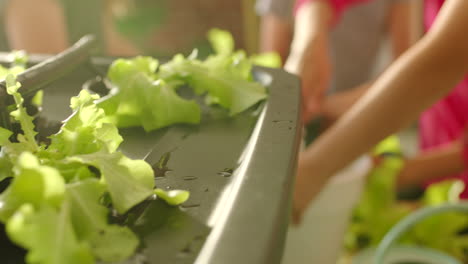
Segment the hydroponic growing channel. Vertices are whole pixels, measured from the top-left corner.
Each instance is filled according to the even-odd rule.
[[[219,115],[214,109],[202,109],[202,121],[200,125],[175,125],[151,132],[146,132],[140,128],[127,128],[119,130],[124,139],[120,147],[121,151],[131,158],[145,159],[155,170],[155,182],[158,187],[166,190],[181,189],[190,191],[190,199],[179,207],[172,207],[158,199],[145,201],[131,210],[128,216],[130,228],[142,239],[137,254],[124,263],[269,263],[280,263],[285,234],[289,218],[289,208],[299,140],[300,123],[299,119],[300,99],[300,89],[298,79],[282,70],[254,67],[253,73],[256,80],[267,86],[269,95],[267,100],[234,117]],[[22,95],[29,98],[38,89],[44,89],[43,109],[38,125],[40,137],[56,132],[59,122],[69,115],[69,98],[78,94],[83,87],[98,93],[106,93],[103,78],[113,58],[90,57],[89,52],[93,40],[85,38],[64,53],[54,56],[30,55],[30,65],[36,65],[17,77],[23,86]],[[11,244],[2,234],[0,241],[0,262],[6,264],[23,263],[24,251]],[[0,89],[1,106],[4,111],[8,102],[4,89]],[[0,55],[0,61],[5,64],[10,62],[6,53]],[[181,91],[182,96],[193,97],[192,93]]]

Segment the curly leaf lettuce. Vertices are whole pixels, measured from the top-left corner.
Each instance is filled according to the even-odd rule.
[[[150,165],[144,161],[140,160],[132,160],[126,157],[121,153],[118,152],[110,154],[103,152],[93,153],[94,154],[80,155],[68,158],[71,161],[77,161],[92,165],[99,169],[102,177],[112,198],[113,204],[119,213],[124,213],[129,209],[142,201],[148,197],[153,193],[154,183],[154,179],[153,172]]]
[[[94,263],[98,260],[106,262],[116,262],[123,261],[134,253],[139,243],[138,238],[129,228],[109,224],[108,216],[112,207],[122,214],[129,209],[153,194],[154,184],[152,167],[142,160],[131,160],[117,150],[122,140],[115,125],[107,123],[104,111],[96,106],[94,102],[100,98],[84,90],[71,100],[71,106],[74,111],[71,117],[65,120],[59,132],[51,137],[51,144],[47,146],[39,144],[35,141],[36,132],[32,120],[22,105],[23,99],[18,92],[20,86],[12,76],[7,81],[9,92],[15,99],[16,103],[15,118],[20,123],[23,134],[19,135],[18,142],[10,142],[12,132],[0,127],[0,179],[11,177],[11,183],[0,195],[0,219],[6,226],[8,236],[12,241],[28,250],[26,260],[27,264]],[[104,206],[101,198],[109,194],[113,202]]]
[[[189,192],[180,190],[174,190],[166,191],[158,188],[154,190],[154,192],[158,198],[162,199],[165,201],[170,205],[179,205],[183,203],[188,200],[189,196]]]
[[[457,212],[449,212],[430,217],[417,224],[410,233],[413,243],[424,246],[443,251],[466,262],[467,258],[465,251],[468,246],[468,242],[466,232],[462,232],[468,227],[468,215]],[[447,180],[430,185],[425,191],[422,201],[422,206],[435,206],[447,203],[454,203],[460,200],[459,195],[464,189],[464,183],[460,180]]]
[[[3,204],[0,208],[0,220],[5,221],[23,204],[28,203],[38,207],[43,204],[47,204],[50,206],[58,207],[62,202],[65,190],[65,183],[59,172],[54,168],[48,166],[40,165],[38,160],[32,153],[24,152],[20,156],[16,164],[13,169],[14,173],[14,179],[7,189],[0,195],[0,204]]]
[[[106,190],[105,186],[96,179],[87,179],[67,186],[66,199],[70,202],[71,220],[78,239],[89,241],[93,254],[99,259],[106,261],[118,261],[130,257],[135,251],[139,243],[138,239],[134,233],[127,227],[107,224],[108,209],[98,202]]]
[[[398,155],[387,155],[383,160],[370,174],[361,199],[354,211],[352,219],[345,237],[345,244],[348,250],[352,252],[370,246],[376,246],[390,229],[404,217],[411,213],[414,208],[396,200],[395,189],[395,180],[401,168],[403,161]],[[402,243],[427,247],[445,252],[465,262],[467,261],[466,250],[468,246],[468,237],[466,233],[468,226],[468,215],[461,213],[451,212],[430,217],[415,225],[405,234],[400,242]],[[464,190],[464,183],[459,180],[448,180],[432,184],[426,188],[424,195],[419,202],[419,206],[436,206],[441,204],[458,202],[460,193]],[[395,136],[385,140],[373,149],[373,153],[379,155],[391,153],[396,154],[401,153],[399,142]]]
[[[187,58],[180,54],[176,55],[170,62],[159,65],[158,61],[149,57],[138,57],[131,59],[119,59],[112,64],[108,72],[108,77],[115,87],[107,98],[98,103],[110,118],[106,119],[120,127],[141,126],[148,131],[179,123],[196,124],[200,122],[200,108],[195,102],[181,98],[176,91],[179,86],[188,85],[197,95],[206,95],[205,102],[210,105],[218,105],[228,110],[231,116],[235,115],[244,111],[267,97],[267,91],[265,87],[253,80],[251,71],[254,63],[256,62],[278,66],[277,57],[271,54],[249,58],[243,51],[234,51],[234,40],[229,32],[213,28],[208,34],[208,38],[215,52],[205,60],[198,60],[196,50]]]
[[[16,77],[11,74],[6,75],[7,94],[12,95],[15,101],[17,109],[10,113],[21,125],[22,131],[23,129],[23,134],[19,134],[17,138],[20,143],[22,148],[27,151],[34,152],[38,150],[38,145],[34,137],[37,135],[33,121],[33,117],[27,114],[26,109],[23,105],[24,100],[18,91],[22,84],[16,81]]]
[[[6,228],[9,237],[16,243],[29,250],[26,257],[27,263],[36,263],[59,264],[67,263],[72,264],[94,264],[95,260],[88,245],[78,240],[73,230],[70,219],[70,205],[66,201],[58,211],[50,206],[44,205],[36,209],[29,204],[22,205],[15,213],[8,222]]]
[[[191,100],[187,100],[180,97],[176,92],[176,87],[162,80],[157,80],[154,71],[157,66],[157,61],[148,57],[137,57],[130,60],[119,59],[113,63],[109,70],[108,77],[112,81],[116,88],[110,97],[98,104],[105,112],[108,117],[107,120],[115,123],[120,127],[142,126],[147,132],[174,124],[181,123],[196,124],[200,122],[201,111],[197,103]]]
[[[364,189],[359,202],[353,212],[352,220],[345,236],[345,245],[349,251],[355,251],[365,247],[377,245],[392,226],[411,212],[412,208],[401,204],[396,203],[395,187],[396,177],[400,171],[403,165],[402,157],[396,156],[383,157],[379,165],[372,169],[367,177],[367,183]],[[401,153],[398,137],[392,136],[384,140],[374,147],[373,153],[377,154],[392,153]]]
[[[171,79],[177,78],[183,80],[198,94],[202,94],[207,93],[207,104],[216,104],[228,109],[231,116],[244,111],[253,105],[267,97],[266,88],[260,84],[251,80],[250,72],[252,66],[242,52],[228,56],[222,55],[214,55],[203,62],[193,59],[183,58],[182,54],[176,56],[169,62],[161,66],[161,77]]]
[[[67,119],[59,132],[51,137],[51,143],[48,150],[61,154],[62,158],[69,156],[93,153],[105,149],[110,153],[115,152],[123,139],[119,134],[117,129],[114,125],[105,122],[105,112],[94,104],[94,100],[100,99],[98,95],[91,95],[87,90],[82,90],[78,96],[71,99],[71,107],[74,111],[72,115]]]

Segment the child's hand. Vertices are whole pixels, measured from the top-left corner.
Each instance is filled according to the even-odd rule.
[[[320,113],[326,89],[329,87],[331,71],[331,65],[328,53],[328,44],[326,35],[318,37],[307,48],[300,52],[292,52],[285,64],[285,70],[289,72],[297,75],[301,78],[302,98],[302,115],[304,123],[307,123]]]
[[[464,147],[462,140],[456,141],[441,147],[427,151],[405,161],[405,163],[397,179],[397,186],[401,187],[411,185],[418,185],[449,176],[455,176],[465,170],[464,160],[462,155]]]

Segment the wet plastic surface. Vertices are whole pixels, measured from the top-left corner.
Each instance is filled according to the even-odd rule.
[[[191,198],[180,207],[170,207],[158,200],[147,201],[132,211],[132,229],[142,238],[142,244],[136,256],[125,263],[143,263],[147,264],[160,263],[225,263],[280,263],[285,234],[289,217],[289,207],[292,191],[292,184],[299,141],[299,129],[300,90],[297,78],[280,70],[254,68],[255,78],[269,87],[269,97],[267,101],[233,118],[228,118],[221,109],[205,108],[201,125],[178,125],[148,133],[139,128],[124,129],[120,131],[124,139],[120,149],[130,157],[144,159],[157,168],[160,160],[166,158],[165,166],[160,166],[155,178],[158,188],[190,190]],[[50,84],[45,88],[43,114],[51,124],[64,119],[71,113],[68,107],[70,97],[77,94],[85,81],[93,79],[100,72],[104,72],[109,59],[92,59],[92,65],[85,64],[77,68],[70,74]],[[14,250],[0,233],[0,264],[23,264],[21,251]],[[42,129],[41,133],[51,133],[50,127]],[[33,56],[32,61],[43,58]]]

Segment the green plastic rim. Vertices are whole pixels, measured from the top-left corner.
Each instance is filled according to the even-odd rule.
[[[411,214],[402,220],[391,229],[385,236],[377,248],[376,253],[374,259],[374,264],[383,264],[386,255],[393,246],[394,243],[406,232],[415,225],[423,220],[432,216],[448,212],[463,212],[468,213],[468,202],[462,202],[458,203],[449,203],[438,206],[433,207],[429,207],[421,209]],[[442,262],[442,258],[439,263],[445,263],[449,264],[454,263],[462,263],[457,260],[450,262]],[[449,260],[448,258],[443,261]]]

